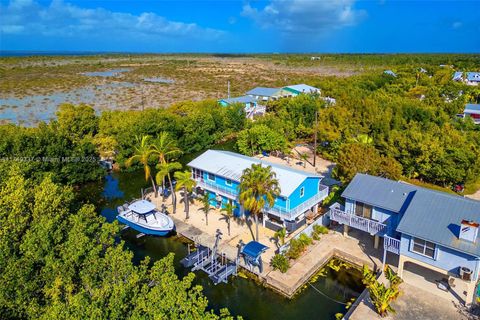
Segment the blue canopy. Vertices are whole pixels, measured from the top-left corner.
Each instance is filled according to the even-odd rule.
[[[268,249],[268,247],[256,241],[252,241],[247,244],[243,247],[242,253],[251,257],[256,258],[257,258],[264,252]]]

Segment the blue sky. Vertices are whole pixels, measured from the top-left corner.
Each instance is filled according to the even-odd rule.
[[[474,52],[480,52],[480,1],[399,1],[379,0],[367,1],[345,0],[332,1],[328,0],[208,1],[111,0],[107,1],[31,0],[0,1],[0,50],[7,50],[170,52],[226,52],[231,53],[254,52]]]

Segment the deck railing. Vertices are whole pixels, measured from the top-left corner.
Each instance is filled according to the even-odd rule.
[[[331,209],[329,213],[330,219],[338,222],[369,233],[373,235],[380,235],[382,236],[386,234],[387,228],[385,224],[349,213],[343,211],[338,209]]]
[[[398,255],[400,254],[400,240],[393,238],[390,237],[385,235],[384,240],[384,249],[387,251],[394,253]]]
[[[271,207],[265,206],[263,210],[267,213],[270,213],[286,219],[293,219],[297,216],[321,201],[327,197],[329,189],[328,186],[321,185],[318,193],[306,201],[302,203],[296,207],[292,209],[288,210],[282,207],[276,206]],[[234,200],[238,200],[238,192],[230,188],[223,187],[216,184],[200,178],[194,179],[199,187],[206,189],[224,196],[230,199]]]

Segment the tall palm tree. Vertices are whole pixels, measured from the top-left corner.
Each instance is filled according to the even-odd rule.
[[[174,196],[175,192],[172,181],[170,173],[171,172],[175,170],[179,170],[183,167],[182,166],[179,162],[160,162],[157,166],[158,171],[156,175],[156,180],[157,184],[160,184],[164,182],[166,177],[167,178],[170,186],[170,189],[172,196],[173,213],[175,214],[176,212],[176,197]]]
[[[229,237],[230,235],[230,228],[231,218],[233,217],[233,213],[236,208],[237,208],[232,202],[228,202],[225,206],[225,207],[220,210],[225,213],[221,214],[223,215],[227,223],[228,233]]]
[[[191,172],[187,170],[182,172],[178,171],[174,173],[174,176],[177,182],[175,187],[177,191],[182,190],[183,190],[184,203],[185,207],[186,219],[189,219],[189,195],[192,191],[196,184],[195,179],[194,181],[191,177]]]
[[[134,162],[138,162],[142,164],[144,169],[145,175],[145,179],[147,182],[150,178],[152,184],[153,190],[156,195],[157,191],[156,188],[155,183],[151,174],[151,168],[149,164],[149,160],[153,154],[150,142],[151,137],[149,135],[145,135],[140,138],[137,136],[136,138],[137,142],[137,146],[134,147],[134,155],[129,158],[125,163],[126,167],[130,167]]]
[[[177,146],[175,139],[167,132],[163,130],[153,142],[151,146],[152,154],[154,154],[158,157],[159,161],[159,166],[165,166],[171,160],[179,156],[182,152]],[[161,179],[163,188],[165,187],[165,178],[168,178],[172,191],[173,191],[173,186],[171,185],[171,181],[170,170],[167,170],[166,174],[162,174],[159,176],[164,178]],[[176,193],[172,192],[172,204],[175,212],[176,202]],[[172,168],[173,171],[180,168]],[[158,179],[156,183],[160,183]],[[174,165],[177,167],[179,165]]]
[[[276,178],[276,174],[271,170],[271,166],[264,167],[260,164],[253,164],[250,168],[245,169],[240,180],[239,191],[239,198],[240,202],[254,217],[256,225],[256,240],[258,241],[259,237],[258,224],[258,218],[266,204],[271,207],[274,205],[275,199],[280,193],[279,181]]]
[[[210,197],[208,192],[206,190],[205,193],[201,200],[203,206],[198,210],[204,211],[204,212],[206,219],[206,224],[208,227],[208,215],[210,211],[210,210],[214,209],[211,206],[210,201]]]

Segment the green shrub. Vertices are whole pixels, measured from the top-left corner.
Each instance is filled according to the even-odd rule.
[[[314,225],[313,227],[312,238],[315,240],[320,240],[320,235],[322,234],[326,234],[329,232],[327,227],[326,227],[322,225]]]
[[[285,255],[281,254],[277,254],[271,259],[270,264],[274,270],[278,270],[283,273],[285,273],[289,268],[290,267],[289,260]]]
[[[289,258],[293,259],[297,259],[304,251],[306,246],[303,242],[298,239],[292,239],[290,242],[290,247],[286,255]]]
[[[303,243],[305,247],[312,244],[313,242],[312,238],[307,235],[308,234],[303,233],[299,236],[298,240]]]

